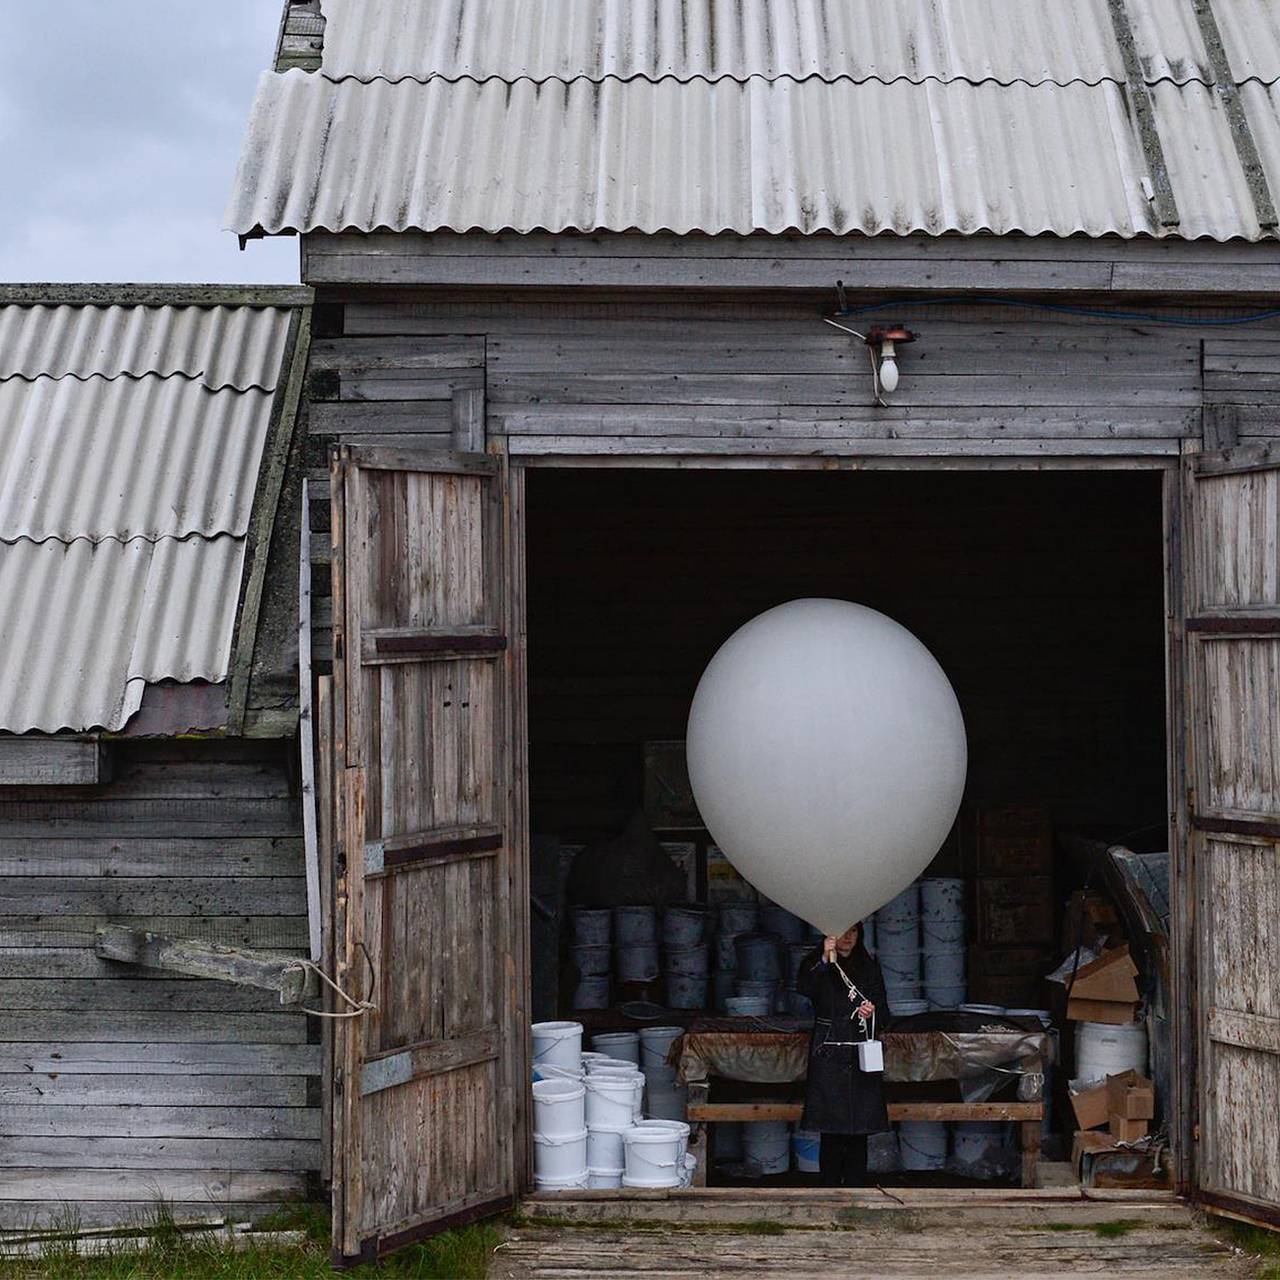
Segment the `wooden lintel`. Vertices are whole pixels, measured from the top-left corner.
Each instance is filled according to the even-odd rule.
[[[204,979],[224,981],[278,992],[282,1006],[296,1005],[318,994],[318,980],[314,972],[295,957],[252,948],[212,943],[197,939],[181,938],[115,925],[108,925],[96,931],[95,953],[101,958]]]
[[[75,739],[33,735],[0,738],[0,785],[48,786],[53,785],[92,785],[108,780],[101,743],[94,739]]]

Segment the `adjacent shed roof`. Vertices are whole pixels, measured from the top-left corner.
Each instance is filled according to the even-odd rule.
[[[1273,232],[1265,192],[1248,173],[1250,139],[1261,157],[1264,181],[1280,182],[1280,119],[1271,89],[1280,79],[1280,6],[1264,0],[1212,0],[1231,86],[1240,88],[1244,130],[1225,106],[1194,0],[1124,0],[1137,61],[1131,83],[1109,0],[752,0],[738,4],[688,0],[319,0],[325,21],[319,69],[265,73],[260,83],[227,221],[239,233],[326,230],[782,232],[1142,234],[1255,239]],[[1164,163],[1180,217],[1162,222],[1153,204]],[[1149,97],[1156,138],[1141,129],[1134,95]]]
[[[254,489],[286,353],[289,306],[85,305],[0,304],[0,621],[0,646],[8,675],[0,684],[0,731],[121,729],[140,705],[146,683],[220,681],[227,675]]]

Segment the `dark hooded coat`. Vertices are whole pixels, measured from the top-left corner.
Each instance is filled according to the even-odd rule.
[[[815,1021],[810,1044],[805,1104],[801,1125],[806,1130],[836,1134],[869,1134],[889,1129],[882,1074],[865,1072],[859,1068],[856,1042],[869,1037],[856,1013],[846,986],[834,966],[823,962],[821,945],[802,963],[797,976],[797,989],[814,1003]],[[879,965],[860,943],[849,956],[838,958],[843,971],[875,1006],[875,1034],[878,1039],[887,1027],[890,1015],[883,976]]]

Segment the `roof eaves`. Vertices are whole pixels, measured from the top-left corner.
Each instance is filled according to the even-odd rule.
[[[274,285],[107,283],[33,283],[0,284],[0,305],[131,306],[196,306],[299,307],[309,305],[313,299],[313,290],[303,285]]]

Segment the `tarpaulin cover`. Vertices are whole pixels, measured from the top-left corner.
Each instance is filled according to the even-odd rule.
[[[1043,1087],[1042,1066],[1051,1053],[1051,1038],[1028,1022],[1009,1020],[1007,1027],[986,1026],[971,1015],[932,1015],[907,1020],[883,1036],[886,1082],[958,1081],[964,1101],[977,1102],[990,1097],[1011,1076],[1019,1076],[1019,1097],[1026,1101],[1039,1099]],[[804,1081],[807,1071],[809,1029],[790,1019],[717,1019],[699,1019],[671,1048],[680,1083],[702,1082],[712,1077],[752,1083],[775,1084]],[[955,1030],[938,1024],[954,1022]]]

